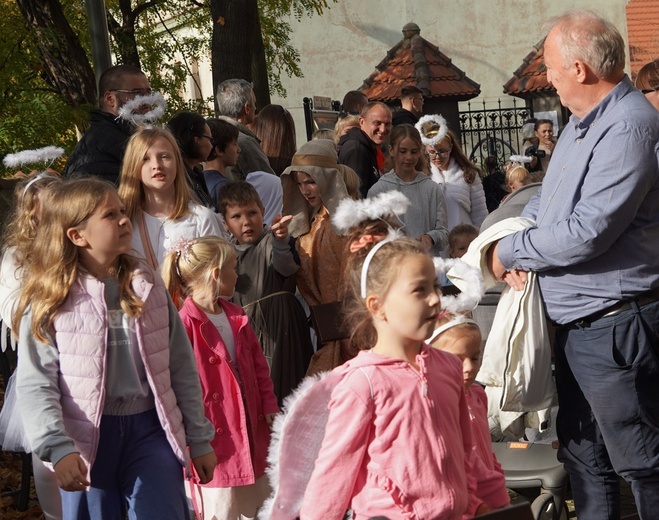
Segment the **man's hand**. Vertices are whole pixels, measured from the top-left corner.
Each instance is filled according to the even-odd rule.
[[[70,453],[58,461],[54,468],[57,483],[59,487],[66,491],[84,491],[91,483],[86,479],[87,468],[85,463],[78,453]]]
[[[192,458],[192,462],[197,474],[200,484],[206,484],[212,480],[213,474],[217,461],[214,451],[212,451],[207,454]]]
[[[487,267],[496,280],[505,282],[506,283],[515,290],[522,290],[524,287],[527,280],[527,272],[521,270],[513,269],[509,271],[501,262],[498,255],[498,242],[496,242],[488,249],[487,256]]]

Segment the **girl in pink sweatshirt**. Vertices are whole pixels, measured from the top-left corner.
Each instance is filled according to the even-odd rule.
[[[457,356],[462,363],[464,386],[470,415],[475,463],[479,470],[475,472],[477,483],[477,496],[492,508],[501,508],[510,502],[503,471],[492,450],[490,432],[487,417],[487,397],[483,388],[476,380],[482,359],[481,344],[482,338],[479,326],[472,320],[462,315],[449,315],[440,321],[428,343],[434,347]]]
[[[286,402],[291,419],[278,418],[276,440],[271,447],[271,458],[278,453],[280,469],[269,473],[276,492],[262,512],[261,518],[342,519],[349,508],[355,520],[381,516],[391,519],[462,519],[490,509],[475,496],[475,482],[471,475],[472,459],[470,424],[459,359],[429,347],[423,342],[431,335],[440,310],[438,287],[434,264],[419,241],[398,237],[393,233],[385,237],[353,238],[360,247],[353,249],[346,273],[348,292],[346,315],[351,325],[352,341],[363,349],[356,357],[298,394],[298,400]],[[293,496],[300,486],[293,483],[291,474],[306,474],[289,464],[310,451],[314,456],[300,504]],[[313,447],[315,436],[323,436],[318,449]],[[321,420],[315,420],[323,408],[327,416]]]

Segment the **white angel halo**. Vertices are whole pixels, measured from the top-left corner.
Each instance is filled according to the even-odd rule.
[[[509,159],[511,162],[516,163],[523,165],[526,163],[530,163],[532,161],[532,157],[531,156],[519,155],[511,155]]]
[[[482,274],[478,268],[471,266],[459,259],[446,259],[439,257],[433,257],[435,268],[438,275],[443,275],[450,269],[459,272],[461,278],[467,283],[465,289],[455,296],[446,295],[442,295],[441,300],[441,305],[442,309],[453,313],[459,313],[473,310],[477,306],[485,292],[485,287]]]
[[[144,125],[157,121],[163,116],[167,107],[167,103],[163,95],[157,91],[150,94],[137,96],[127,102],[119,109],[117,117],[132,124],[137,126]],[[148,111],[142,113],[139,109],[146,105],[152,108]]]
[[[447,134],[448,130],[447,122],[443,116],[439,114],[432,114],[430,115],[426,115],[420,118],[414,127],[419,131],[422,142],[425,146],[434,146],[440,142]]]
[[[409,199],[402,193],[398,191],[392,190],[373,197],[359,200],[355,200],[348,198],[342,200],[337,207],[332,216],[332,223],[339,233],[345,234],[351,229],[366,220],[376,220],[387,216],[398,217],[405,214],[410,204]]]
[[[42,148],[30,150],[25,150],[15,153],[6,155],[3,160],[3,164],[7,167],[10,168],[18,167],[27,164],[45,163],[49,166],[54,161],[59,158],[64,154],[64,150],[60,147],[52,146],[48,146]]]

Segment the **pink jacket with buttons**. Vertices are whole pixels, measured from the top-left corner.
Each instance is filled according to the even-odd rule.
[[[347,508],[353,508],[355,520],[364,520],[374,516],[383,516],[391,519],[454,520],[471,517],[482,502],[475,496],[476,486],[472,473],[473,455],[469,413],[464,391],[461,364],[456,357],[424,345],[416,359],[420,371],[403,361],[366,351],[336,370],[344,375],[332,392],[324,438],[312,475],[305,492],[300,513],[301,520],[341,520]]]
[[[179,312],[194,349],[201,381],[206,416],[216,428],[216,434],[211,444],[216,454],[218,463],[211,481],[205,487],[232,487],[252,484],[265,473],[267,452],[270,438],[270,431],[264,415],[279,412],[267,363],[260,345],[247,317],[241,308],[222,299],[217,300],[229,319],[235,342],[238,374],[219,332],[206,315],[189,297]]]

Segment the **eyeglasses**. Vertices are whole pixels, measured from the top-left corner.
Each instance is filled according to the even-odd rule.
[[[657,91],[659,91],[659,87],[655,88],[645,89],[643,89],[640,91],[644,94],[648,94]]]
[[[203,134],[198,134],[195,136],[200,137],[202,137],[208,139],[211,145],[214,146],[215,144],[215,142],[212,136],[208,136]]]
[[[113,89],[109,91],[114,92],[125,93],[130,94],[136,96],[150,95],[153,91],[150,89],[142,89],[138,88],[138,89],[127,90],[123,89]]]
[[[438,157],[443,158],[444,158],[450,155],[451,149],[443,149],[445,150],[432,151],[428,151],[428,154],[432,160]]]

